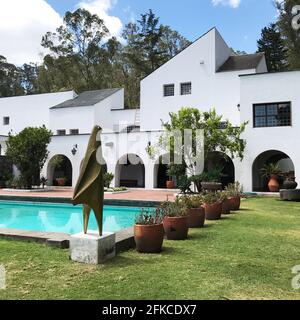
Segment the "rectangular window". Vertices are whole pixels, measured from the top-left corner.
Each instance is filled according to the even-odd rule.
[[[9,125],[10,121],[10,118],[8,117],[3,117],[3,125]]]
[[[78,135],[79,133],[79,129],[70,129],[69,133],[70,131],[70,135]]]
[[[253,107],[254,127],[270,127],[287,126],[291,126],[291,102],[284,102],[282,103],[255,104]]]
[[[66,130],[57,130],[57,134],[58,136],[62,136],[66,135]]]
[[[181,86],[181,95],[187,95],[192,93],[192,83],[190,82],[186,83],[182,83]]]
[[[173,84],[167,84],[169,85],[164,85],[164,97],[173,96],[174,96],[175,90],[175,85]]]

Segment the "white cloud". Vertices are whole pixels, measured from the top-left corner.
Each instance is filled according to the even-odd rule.
[[[117,17],[109,15],[109,11],[116,5],[117,1],[118,0],[84,0],[80,2],[79,2],[77,6],[76,7],[84,8],[94,14],[96,14],[102,19],[103,19],[106,26],[109,30],[111,36],[115,36],[119,38],[120,38],[122,32],[123,26],[121,20]]]
[[[213,5],[215,6],[220,5],[224,5],[229,6],[233,8],[238,8],[241,2],[241,0],[212,0]]]
[[[58,26],[62,24],[62,19],[58,13],[44,0],[0,0],[0,54],[6,57],[8,61],[19,65],[24,63],[41,61],[40,53],[44,51],[40,44],[43,35],[48,31],[54,31]]]

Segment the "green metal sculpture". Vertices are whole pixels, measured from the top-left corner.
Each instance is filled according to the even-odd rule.
[[[88,229],[88,225],[91,209],[93,209],[99,229],[99,235],[102,236],[103,222],[103,208],[104,190],[102,166],[97,160],[102,159],[101,141],[99,136],[97,141],[98,134],[102,130],[99,126],[95,126],[91,134],[85,156],[81,166],[80,173],[74,192],[72,200],[73,205],[83,204],[84,233],[86,234]]]

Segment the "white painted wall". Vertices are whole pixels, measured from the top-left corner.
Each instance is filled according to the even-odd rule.
[[[94,106],[85,106],[83,107],[62,108],[54,109],[50,109],[49,113],[50,117],[50,128],[54,135],[56,135],[58,130],[66,130],[66,134],[68,135],[71,129],[79,129],[79,133],[82,134],[90,133],[94,125]]]
[[[15,135],[17,133],[29,126],[36,127],[44,125],[49,128],[49,108],[62,102],[74,98],[74,91],[69,91],[67,92],[43,94],[24,96],[4,98],[0,98],[0,135],[6,135],[12,130]],[[3,125],[3,117],[8,117],[6,116],[10,117],[10,125]]]
[[[255,69],[236,72],[228,72],[216,73],[216,69],[229,58],[232,51],[226,44],[216,29],[210,31],[157,70],[141,81],[141,130],[156,130],[161,128],[161,119],[165,121],[169,120],[169,112],[175,112],[184,107],[191,107],[198,108],[203,111],[207,111],[212,108],[216,109],[217,113],[222,115],[236,125],[240,124],[240,117],[237,106],[240,102],[240,85],[239,74],[256,73]],[[192,82],[192,94],[180,96],[180,84],[185,82]],[[163,86],[166,84],[175,84],[175,96],[169,97],[163,97]],[[202,60],[205,64],[200,64]],[[263,66],[259,68],[262,70]]]
[[[271,150],[277,150],[286,153],[292,160],[295,166],[296,178],[300,179],[300,154],[298,146],[300,127],[300,92],[299,88],[300,78],[300,71],[289,72],[262,74],[241,77],[241,121],[250,121],[245,132],[244,137],[247,141],[244,161],[238,169],[238,174],[237,178],[242,182],[246,191],[252,191],[252,166],[257,156],[266,151]],[[291,101],[292,105],[292,126],[286,127],[253,128],[253,104],[260,103],[283,102]]]

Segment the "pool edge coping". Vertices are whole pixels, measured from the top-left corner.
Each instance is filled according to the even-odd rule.
[[[16,229],[0,228],[0,239],[7,239],[16,241],[35,242],[62,249],[68,249],[71,235],[64,233],[45,232],[22,230]],[[134,227],[130,227],[116,232],[116,252],[126,251],[135,248],[134,233]]]
[[[13,195],[0,195],[0,200],[13,201],[36,202],[60,203],[68,204],[72,204],[71,199],[72,198],[66,197],[55,197],[31,196],[27,196],[21,195],[23,196]],[[143,200],[123,199],[104,199],[104,205],[120,206],[135,207],[155,207],[161,204],[162,202],[163,201],[149,200]]]

